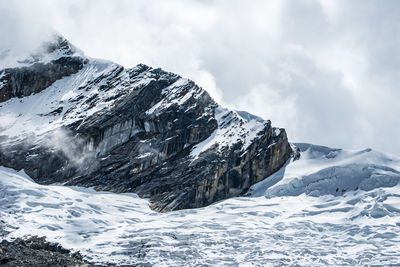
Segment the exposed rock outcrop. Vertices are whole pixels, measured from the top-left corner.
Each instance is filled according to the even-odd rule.
[[[68,250],[61,247],[60,245],[47,242],[44,237],[38,237],[35,236],[25,239],[18,238],[12,241],[4,240],[0,242],[0,265],[3,266],[73,266],[96,266],[83,260],[82,256],[78,253],[72,253]]]
[[[287,160],[292,152],[284,129],[273,128],[269,122],[244,112],[231,111],[221,107],[201,88],[191,81],[172,73],[142,65],[130,69],[108,62],[71,57],[58,58],[61,69],[53,69],[56,73],[46,80],[47,71],[35,63],[27,68],[18,68],[7,72],[20,73],[24,78],[18,88],[24,88],[19,95],[7,93],[8,98],[28,95],[34,92],[42,92],[19,100],[12,99],[0,105],[0,113],[15,110],[25,110],[15,118],[16,123],[29,125],[16,134],[18,126],[0,125],[0,165],[24,170],[40,183],[62,182],[68,185],[92,186],[99,190],[110,190],[118,192],[134,192],[151,199],[153,209],[161,211],[201,207],[226,198],[242,194],[252,185],[278,170]],[[3,88],[16,88],[11,79],[4,82]],[[39,102],[43,108],[23,108]]]
[[[82,57],[75,55],[76,50],[65,38],[56,35],[53,41],[44,43],[40,53],[33,54],[30,58],[20,63],[24,63],[27,65],[17,68],[7,68],[0,71],[0,103],[9,100],[10,98],[17,97],[19,98],[30,95],[34,93],[38,93],[48,87],[56,81],[66,76],[76,73],[83,68],[84,64],[88,62],[88,60]],[[46,56],[50,59],[51,60],[46,60]]]

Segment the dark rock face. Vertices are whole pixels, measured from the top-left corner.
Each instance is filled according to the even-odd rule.
[[[75,49],[67,40],[57,35],[54,40],[43,44],[41,53],[32,54],[30,58],[20,63],[26,63],[27,66],[16,68],[7,68],[0,71],[0,103],[9,100],[10,98],[17,97],[19,98],[30,95],[34,93],[38,93],[48,87],[56,81],[66,76],[77,73],[87,61],[87,59],[77,56],[73,56]],[[48,55],[53,53],[57,53],[62,56],[48,62],[43,62],[42,58],[43,54]]]
[[[0,244],[0,265],[3,266],[95,266],[83,260],[82,256],[78,253],[72,253],[68,250],[63,248],[57,244],[53,244],[46,241],[44,237],[40,238],[35,236],[24,240],[19,238],[12,241],[3,240]]]
[[[115,190],[119,192],[135,192],[142,196],[151,198],[153,204],[152,208],[159,211],[167,211],[179,209],[203,207],[216,201],[244,193],[252,185],[262,180],[280,168],[285,161],[289,158],[291,151],[287,141],[286,133],[282,130],[279,135],[274,135],[272,127],[268,124],[260,134],[260,138],[254,141],[245,152],[240,149],[244,146],[239,142],[229,148],[227,147],[223,153],[219,152],[216,146],[206,151],[196,160],[190,159],[190,151],[194,144],[191,137],[202,131],[208,131],[211,136],[215,124],[213,119],[210,119],[210,126],[199,130],[199,126],[187,125],[184,132],[181,128],[168,131],[163,134],[151,132],[145,135],[139,135],[113,150],[107,159],[97,160],[95,169],[86,174],[67,181],[71,185],[79,185],[92,186],[102,190]],[[158,149],[162,153],[150,153],[145,157],[140,156],[143,152],[143,144],[149,147],[144,150]],[[175,138],[173,133],[179,133]],[[199,135],[207,137],[206,133]],[[164,121],[171,121],[174,117]],[[196,143],[202,140],[197,138]],[[154,127],[166,127],[164,125]]]
[[[72,82],[80,87],[62,88],[68,92],[74,90],[74,96],[55,105],[53,110],[39,115],[45,118],[57,118],[63,122],[39,137],[30,138],[20,137],[16,138],[4,137],[0,144],[0,165],[17,169],[24,169],[33,178],[41,183],[63,182],[68,185],[92,186],[99,190],[109,190],[117,192],[134,192],[151,200],[153,210],[162,211],[202,207],[223,199],[245,193],[250,186],[262,180],[280,168],[288,159],[292,152],[284,129],[272,128],[271,123],[244,112],[236,112],[221,108],[204,90],[192,82],[171,73],[141,65],[128,70],[116,64],[108,63],[106,71],[96,72],[83,82]],[[69,71],[82,69],[77,75],[98,68],[105,63],[90,62],[84,67],[84,61],[77,62],[73,57],[60,63],[60,69],[71,63],[74,68],[66,67]],[[29,81],[45,80],[45,71],[34,64],[30,69],[19,68],[18,72]],[[60,129],[66,133],[63,138],[68,148],[49,145],[47,141]],[[51,78],[48,82],[39,82],[40,86],[34,86],[29,82],[30,89],[20,95],[7,94],[11,97],[25,95],[53,82]],[[64,77],[66,72],[58,70],[52,77]],[[8,88],[16,88],[7,81]],[[19,88],[25,88],[23,83]]]
[[[63,57],[46,64],[42,63],[36,63],[28,67],[3,69],[0,73],[0,84],[4,84],[0,89],[0,102],[4,102],[14,97],[22,98],[20,97],[28,96],[34,93],[38,93],[47,88],[57,80],[61,78],[78,72],[86,62],[83,58],[77,57]]]

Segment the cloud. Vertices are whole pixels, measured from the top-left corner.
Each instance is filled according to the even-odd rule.
[[[194,0],[182,1],[129,1],[125,0],[67,1],[46,0],[42,1],[16,1],[1,4],[0,35],[13,37],[9,43],[37,42],[42,28],[51,27],[64,35],[89,56],[109,59],[128,67],[143,63],[175,72],[194,80],[211,93],[216,100],[236,109],[249,111],[272,121],[273,125],[285,127],[291,140],[310,142],[339,147],[354,148],[370,147],[399,154],[400,144],[397,140],[400,133],[399,113],[400,85],[400,23],[398,19],[400,8],[396,0],[383,2],[371,1],[320,0],[278,1]]]
[[[46,134],[45,138],[42,141],[44,146],[54,150],[63,152],[64,154],[74,166],[87,168],[87,166],[90,166],[96,162],[93,160],[95,157],[95,152],[90,145],[85,142],[86,141],[75,134],[66,129],[61,128],[50,132]],[[29,142],[34,143],[35,141],[35,136],[32,136],[32,140]]]

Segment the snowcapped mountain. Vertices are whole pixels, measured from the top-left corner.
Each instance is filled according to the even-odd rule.
[[[0,215],[3,221],[2,230],[9,233],[7,237],[18,237],[34,233],[71,249],[79,250],[88,260],[99,263],[112,263],[164,266],[279,266],[283,265],[320,266],[328,265],[339,266],[393,266],[399,263],[400,191],[399,181],[400,159],[370,150],[358,151],[341,150],[305,144],[297,144],[301,149],[300,160],[291,160],[278,172],[253,186],[250,194],[222,201],[204,208],[159,213],[150,209],[148,201],[130,193],[119,194],[97,191],[80,187],[69,187],[58,185],[40,185],[31,180],[23,171],[19,172],[5,168],[0,168]]]
[[[289,144],[284,129],[272,127],[270,122],[245,112],[226,109],[214,101],[207,92],[191,81],[175,74],[141,64],[129,69],[108,61],[89,58],[58,34],[31,54],[15,55],[11,50],[0,53],[0,167],[0,239],[9,239],[35,234],[75,251],[80,251],[88,261],[100,264],[112,263],[145,266],[190,266],[341,265],[399,265],[400,189],[400,158],[368,149],[359,151],[343,150],[303,143]]]
[[[272,128],[271,123],[245,113],[228,110],[220,106],[201,88],[191,81],[172,73],[142,65],[127,69],[111,62],[87,58],[65,39],[56,35],[54,40],[45,42],[38,55],[20,62],[24,65],[0,70],[0,107],[0,165],[20,170],[24,169],[29,176],[41,183],[60,182],[69,185],[78,185],[117,192],[133,192],[150,199],[154,210],[164,211],[205,206],[219,200],[245,193],[250,186],[278,170],[287,160],[292,152],[284,129]]]

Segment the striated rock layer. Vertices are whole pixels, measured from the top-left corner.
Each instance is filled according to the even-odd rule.
[[[24,65],[0,71],[0,125],[0,165],[23,170],[40,183],[62,182],[68,185],[77,185],[118,192],[134,192],[151,200],[153,209],[160,211],[202,207],[220,200],[245,193],[251,185],[262,180],[282,167],[292,153],[285,130],[272,127],[270,122],[244,112],[231,111],[220,106],[201,88],[191,81],[172,73],[142,65],[129,69],[110,62],[86,58],[72,51],[73,47],[59,36],[45,52],[59,55],[44,63],[43,56],[33,62],[25,62]]]

